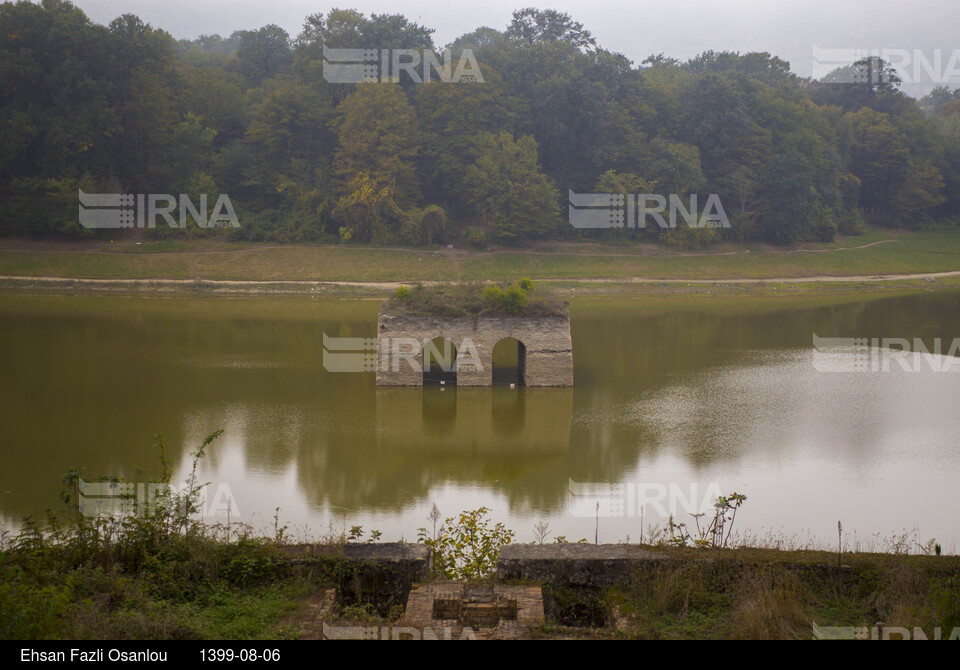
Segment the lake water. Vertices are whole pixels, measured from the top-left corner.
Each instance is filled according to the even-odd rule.
[[[89,480],[102,474],[149,482],[160,470],[152,447],[155,433],[163,433],[180,482],[188,475],[191,451],[213,430],[226,429],[201,463],[200,479],[210,482],[207,512],[211,521],[229,505],[232,520],[271,530],[275,512],[297,537],[357,526],[382,530],[384,540],[413,539],[435,503],[445,517],[485,505],[523,541],[531,541],[537,520],[570,540],[635,541],[672,511],[680,522],[719,492],[748,495],[735,525],[758,539],[790,545],[835,545],[837,520],[842,520],[847,538],[861,549],[888,549],[904,533],[911,548],[933,536],[955,554],[960,536],[960,359],[949,346],[960,333],[960,292],[940,291],[879,297],[852,296],[768,298],[702,297],[581,299],[570,305],[576,384],[574,389],[376,388],[373,373],[329,373],[323,368],[322,336],[375,337],[378,301],[293,298],[39,296],[19,294],[0,295],[0,518],[9,528],[58,506],[63,472],[82,465]],[[939,339],[943,355],[891,357],[882,349],[827,350],[813,348],[813,335],[832,338],[905,338],[933,350]]]

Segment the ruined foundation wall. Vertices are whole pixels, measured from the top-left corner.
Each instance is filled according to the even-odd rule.
[[[377,384],[388,386],[422,386],[423,343],[438,337],[449,339],[458,350],[457,386],[492,386],[493,348],[503,338],[512,337],[524,344],[526,353],[525,384],[532,387],[573,387],[573,363],[569,315],[546,317],[504,316],[457,317],[453,318],[392,313],[384,306],[378,317],[378,359]],[[402,353],[410,353],[415,365],[403,358]]]

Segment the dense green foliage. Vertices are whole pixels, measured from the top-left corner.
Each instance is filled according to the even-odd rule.
[[[181,41],[127,13],[102,27],[65,0],[0,4],[0,197],[8,204],[0,235],[79,235],[83,232],[76,219],[76,192],[229,194],[242,225],[229,231],[191,230],[189,234],[230,235],[239,240],[306,241],[424,245],[458,241],[480,249],[491,242],[516,246],[532,239],[604,236],[655,240],[694,249],[723,240],[830,241],[835,232],[858,233],[864,223],[918,227],[960,216],[960,97],[941,87],[919,102],[899,92],[893,73],[878,84],[815,82],[795,77],[785,61],[765,53],[707,52],[684,63],[658,54],[636,66],[622,55],[604,50],[582,25],[558,11],[519,10],[504,31],[483,27],[452,42],[453,62],[471,48],[484,83],[415,83],[405,74],[399,83],[329,84],[323,77],[322,47],[438,49],[430,29],[397,15],[369,15],[339,9],[306,17],[302,33],[294,39],[277,26]],[[731,229],[578,231],[565,222],[566,192],[718,194],[731,221]],[[886,64],[864,60],[854,68],[885,68]]]
[[[412,313],[452,317],[476,317],[480,315],[503,316],[514,316],[518,315],[538,317],[559,316],[566,313],[567,305],[549,292],[535,289],[534,281],[524,278],[513,284],[482,284],[477,282],[443,283],[427,285],[419,284],[412,288],[405,286],[398,287],[393,296],[392,303],[397,309]]]

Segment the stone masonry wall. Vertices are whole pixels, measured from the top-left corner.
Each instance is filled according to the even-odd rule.
[[[493,348],[502,338],[513,337],[525,345],[525,385],[533,387],[573,387],[573,369],[572,346],[568,315],[554,317],[492,316],[446,318],[442,317],[391,313],[384,304],[378,317],[378,366],[376,384],[390,386],[422,386],[423,344],[437,337],[448,338],[458,350],[457,386],[492,386]],[[416,366],[402,356],[408,352]],[[476,355],[476,365],[468,359]]]

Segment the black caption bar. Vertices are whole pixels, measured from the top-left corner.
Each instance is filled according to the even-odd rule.
[[[304,642],[290,641],[160,641],[0,641],[0,667],[10,667],[11,663],[27,664],[76,663],[170,664],[187,662],[221,664],[253,662],[280,665],[285,659],[292,661],[302,656]]]

